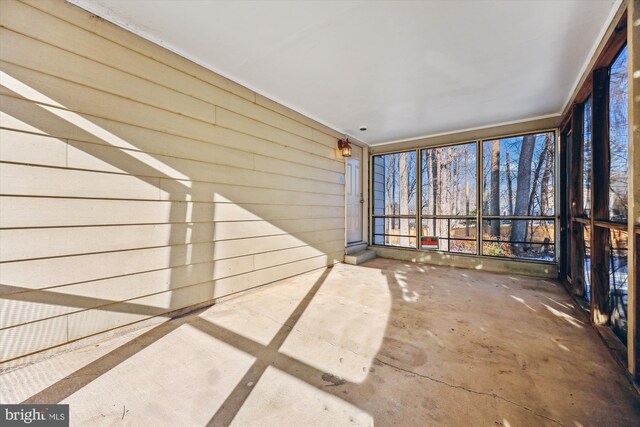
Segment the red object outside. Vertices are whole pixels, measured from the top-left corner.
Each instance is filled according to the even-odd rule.
[[[434,236],[423,236],[421,239],[421,246],[424,247],[438,247],[439,245],[439,238]]]

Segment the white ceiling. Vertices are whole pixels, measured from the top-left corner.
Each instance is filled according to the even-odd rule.
[[[80,6],[338,130],[373,145],[380,143],[469,129],[559,114],[621,0],[532,0],[329,1],[71,0]],[[357,130],[362,124],[369,128],[365,133]]]

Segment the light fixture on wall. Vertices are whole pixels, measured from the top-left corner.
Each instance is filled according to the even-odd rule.
[[[342,156],[345,157],[351,157],[352,153],[352,149],[349,141],[348,138],[344,138],[346,139],[340,139],[338,142],[338,147],[341,151]]]

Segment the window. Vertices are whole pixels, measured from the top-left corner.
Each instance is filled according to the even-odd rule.
[[[626,343],[627,334],[628,282],[628,232],[611,229],[609,235],[609,272],[608,276],[609,280],[609,305],[608,310],[611,321],[611,327],[621,340]]]
[[[609,216],[612,221],[626,222],[628,206],[628,77],[627,46],[620,53],[610,68],[609,99],[609,140],[610,162],[609,189]]]
[[[554,214],[555,210],[554,179],[555,175],[554,162],[554,132],[546,132],[483,142],[483,236],[482,253],[486,255],[514,258],[523,258],[550,261],[555,259],[555,225]]]
[[[629,90],[629,80],[634,77],[629,72],[628,26],[636,24],[626,11],[615,24],[615,30],[607,40],[603,40],[601,52],[593,58],[593,63],[572,100],[570,110],[562,119],[564,136],[572,132],[581,138],[562,138],[560,156],[563,160],[562,167],[558,169],[563,183],[559,193],[562,198],[561,208],[562,277],[572,294],[583,296],[580,305],[590,311],[592,323],[611,328],[623,344],[627,344],[627,333],[640,325],[633,315],[635,307],[629,306],[630,296],[639,297],[629,274],[639,268],[640,258],[629,252],[632,238],[640,248],[640,228],[636,227],[627,202],[633,197],[630,185],[633,179],[630,165],[634,160],[629,157],[633,121],[629,114],[629,104],[633,95]],[[640,335],[636,334],[634,343],[629,343],[626,363],[631,375],[637,377],[640,373]],[[629,295],[635,290],[637,295]],[[638,362],[634,367],[632,361]]]
[[[390,154],[373,157],[373,244],[417,248],[416,216],[417,180],[416,151]]]
[[[609,90],[608,97],[609,131],[609,220],[613,222],[628,222],[628,67],[627,47],[625,46],[611,65],[609,71]],[[608,311],[611,327],[621,340],[626,344],[627,334],[628,283],[628,235],[627,231],[609,228],[608,256],[609,304]]]
[[[476,143],[470,143],[422,150],[421,155],[422,162],[421,207],[422,211],[421,248],[426,249],[477,254],[476,233],[477,235],[476,206]]]
[[[493,140],[467,143],[373,156],[372,161],[372,244],[469,254],[547,261],[555,261],[555,132],[545,132]],[[484,172],[482,178],[478,180],[480,170]],[[478,157],[482,152],[482,162]]]
[[[601,316],[621,340],[626,344],[628,313],[628,234],[627,230],[628,214],[629,179],[628,100],[627,46],[623,46],[608,68],[601,67],[593,71],[592,93],[581,106],[572,113],[575,121],[582,121],[583,138],[581,152],[575,154],[570,165],[582,165],[578,172],[581,176],[578,191],[583,191],[583,212],[577,211],[572,219],[572,229],[584,233],[583,242],[573,241],[571,249],[579,259],[584,254],[584,299],[593,303],[596,313],[607,314]],[[600,120],[594,120],[596,113]],[[594,134],[601,137],[593,139]]]

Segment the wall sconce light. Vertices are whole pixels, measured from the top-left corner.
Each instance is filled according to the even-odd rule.
[[[344,138],[346,139],[340,139],[338,142],[338,147],[341,151],[342,156],[345,157],[351,157],[352,153],[352,149],[349,141],[348,138]]]

